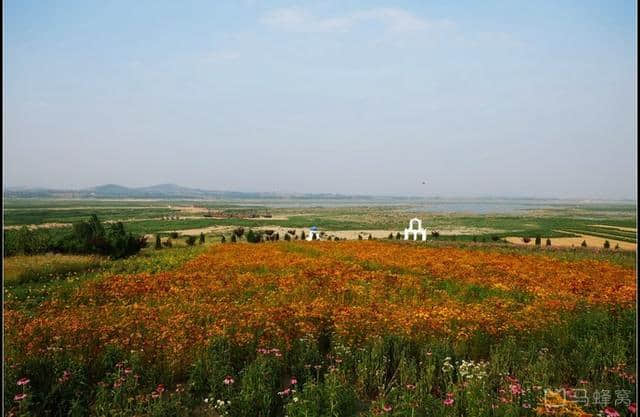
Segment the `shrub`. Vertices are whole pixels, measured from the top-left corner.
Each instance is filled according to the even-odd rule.
[[[312,233],[311,236],[312,240],[316,240],[317,239],[317,235],[316,233]]]
[[[541,244],[541,238],[538,234],[538,236],[536,236],[535,240],[535,244],[536,246],[540,246]]]
[[[402,237],[402,236],[399,231],[398,233],[397,231],[396,236],[396,240],[400,240]]]
[[[619,245],[617,242],[616,245],[614,249],[617,250],[619,249]]]
[[[288,233],[284,235],[284,240],[286,241],[290,241],[291,239],[290,233],[289,235]]]
[[[583,242],[581,244],[582,247],[587,247],[587,245],[586,240],[583,240]]]
[[[158,250],[162,248],[162,246],[160,234],[156,234],[155,243],[155,249]]]
[[[498,242],[500,239],[500,237],[498,236],[493,235],[495,236],[491,236],[491,240],[495,242]],[[484,238],[482,239],[483,243],[485,241]]]
[[[222,236],[221,237],[221,243],[225,243],[226,241],[226,239],[224,235]]]
[[[437,239],[440,235],[441,234],[437,231],[432,231],[431,233],[432,237],[436,238]]]
[[[358,240],[362,240],[362,237],[359,233],[358,238]]]
[[[606,239],[603,245],[604,249],[609,249],[610,247],[610,242],[607,240]]]
[[[262,234],[258,232],[255,232],[252,230],[250,228],[246,235],[246,238],[248,242],[253,243],[258,243],[262,241]]]
[[[201,232],[200,235],[199,240],[199,244],[204,244],[205,242],[205,236],[203,232]]]
[[[231,243],[236,243],[237,240],[236,235],[237,234],[232,234],[231,239]]]
[[[239,227],[235,229],[234,228],[233,234],[239,238],[243,236],[244,234],[244,229],[243,227]]]
[[[305,240],[306,238],[304,231],[302,231],[301,234],[300,238],[301,240]]]
[[[477,242],[477,237],[474,235],[472,238],[472,240],[473,242]]]
[[[196,237],[190,235],[186,237],[185,241],[188,246],[192,246],[194,245],[196,241]]]
[[[170,248],[172,247],[172,242],[171,238],[168,238],[163,244],[165,247]]]
[[[394,237],[393,233],[390,233],[388,237],[389,240],[390,238],[390,240],[394,238]]]
[[[368,240],[372,240],[373,238],[371,234],[369,234],[368,239]]]
[[[528,243],[532,240],[528,237],[523,237],[522,240],[524,243]]]
[[[551,242],[550,238],[547,238],[546,242],[546,246],[551,246]]]

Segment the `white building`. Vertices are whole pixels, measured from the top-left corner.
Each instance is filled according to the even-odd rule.
[[[413,233],[413,240],[418,240],[418,236],[421,235],[422,241],[426,241],[427,233],[426,229],[421,226],[421,220],[417,218],[410,219],[409,227],[404,230],[404,240],[409,240],[409,235]],[[414,225],[416,226],[414,229]]]
[[[315,240],[319,240],[320,239],[320,235],[318,229],[317,231],[317,227],[313,226],[314,227],[311,227],[308,235],[306,238],[307,242],[308,241],[314,240],[314,236],[315,236]]]

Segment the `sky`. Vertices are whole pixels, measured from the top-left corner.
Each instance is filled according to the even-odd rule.
[[[557,198],[635,199],[637,164],[637,7],[635,1],[377,1],[161,1],[58,1],[4,0],[3,7],[3,168],[5,186],[80,188],[110,183],[132,186],[171,183],[214,190],[466,197],[491,196]]]

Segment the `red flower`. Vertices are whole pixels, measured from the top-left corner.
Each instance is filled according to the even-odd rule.
[[[223,381],[224,384],[226,385],[230,385],[234,384],[235,381],[233,377],[228,375],[227,375]]]
[[[447,406],[451,406],[454,402],[454,399],[450,397],[448,398],[444,400],[443,399],[443,404]]]
[[[27,395],[26,393],[22,393],[20,394],[16,394],[14,397],[14,401],[21,401],[27,397]]]
[[[637,408],[636,403],[631,403],[628,407],[629,412],[633,413],[631,414],[636,414],[637,410]]]
[[[383,409],[385,412],[389,412],[392,411],[393,407],[389,404],[385,404],[383,407]]]
[[[292,376],[290,380],[290,384],[292,385],[296,385],[298,382],[297,378],[294,376]]]

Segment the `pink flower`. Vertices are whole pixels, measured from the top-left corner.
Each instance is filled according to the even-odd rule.
[[[411,384],[406,384],[406,388],[409,390],[415,390],[416,386],[417,385]]]
[[[27,394],[26,393],[22,393],[20,394],[16,394],[14,397],[14,401],[20,401],[24,400],[27,396]]]
[[[637,410],[637,408],[636,403],[631,403],[628,407],[629,412],[633,413],[631,414],[636,414]]]
[[[383,406],[383,410],[386,412],[389,412],[393,410],[393,408],[390,404],[386,404]]]
[[[450,397],[448,398],[444,400],[443,399],[443,404],[447,406],[451,406],[454,402],[454,399]]]
[[[124,371],[125,374],[130,374],[132,372],[132,368],[125,368]]]
[[[223,382],[226,385],[230,385],[234,384],[235,381],[233,377],[228,375],[229,376],[226,376]]]
[[[30,379],[23,377],[17,381],[17,385],[20,386],[26,385],[30,383]]]
[[[290,380],[290,384],[292,385],[296,385],[298,382],[297,378],[294,376],[292,376]]]
[[[63,371],[63,375],[57,380],[61,383],[65,382],[69,380],[71,376],[71,372],[68,371],[68,370],[64,370],[66,371]]]
[[[589,384],[588,383],[588,381],[586,380],[580,380],[579,383],[583,385]]]
[[[113,385],[114,388],[118,388],[122,386],[122,381],[119,379],[115,381]]]
[[[611,407],[606,407],[604,410],[605,415],[608,417],[619,417],[620,415],[618,411]]]
[[[518,395],[522,394],[522,389],[520,384],[516,383],[510,385],[510,390],[513,395]]]
[[[522,406],[527,409],[531,408],[531,405],[530,404],[525,402]]]
[[[158,384],[157,388],[156,389],[157,392],[160,393],[161,393],[165,391],[165,387],[164,384]]]

